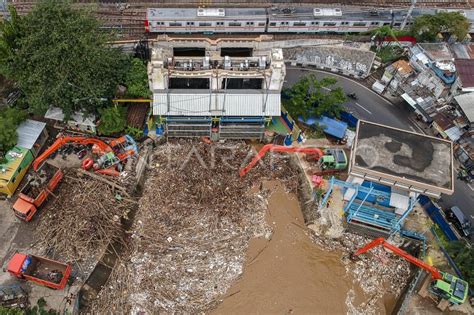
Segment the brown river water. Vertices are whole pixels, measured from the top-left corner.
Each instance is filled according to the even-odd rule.
[[[221,304],[212,313],[220,314],[347,314],[348,310],[346,303],[347,293],[352,289],[355,295],[353,304],[356,306],[366,299],[358,285],[353,283],[352,277],[346,272],[341,260],[341,253],[336,251],[329,252],[322,249],[312,242],[308,236],[304,221],[296,195],[286,193],[283,187],[273,182],[268,182],[263,186],[272,191],[266,215],[266,219],[273,229],[271,240],[260,238],[251,240],[248,250],[243,274],[228,291]]]

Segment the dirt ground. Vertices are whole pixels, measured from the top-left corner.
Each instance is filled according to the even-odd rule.
[[[283,187],[275,182],[267,182],[265,186],[272,191],[266,215],[267,222],[273,229],[272,239],[268,240],[262,238],[252,239],[247,252],[243,275],[228,291],[222,302],[212,313],[217,314],[280,314],[284,313],[309,314],[342,314],[347,313],[348,309],[345,303],[349,292],[352,288],[352,279],[346,272],[341,260],[341,253],[336,251],[324,251],[312,242],[308,236],[297,198],[292,194],[288,194]]]

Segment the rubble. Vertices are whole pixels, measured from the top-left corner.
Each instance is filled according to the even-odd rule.
[[[77,176],[76,172],[72,170],[66,172],[65,176],[54,194],[55,199],[50,201],[42,210],[41,218],[35,231],[37,242],[36,246],[45,249],[65,261],[81,262],[95,260],[94,258],[101,254],[110,243],[122,239],[122,224],[120,218],[125,218],[136,202],[130,198],[122,197],[119,191],[113,191],[111,186],[102,181],[87,176],[83,177]]]
[[[141,312],[152,313],[160,312],[173,313],[200,313],[212,308],[242,272],[249,240],[255,237],[271,237],[271,228],[264,222],[267,192],[258,191],[258,185],[263,179],[277,178],[284,181],[290,189],[296,190],[298,183],[297,177],[287,162],[289,156],[277,155],[267,157],[262,165],[258,165],[245,177],[239,178],[238,171],[252,155],[249,147],[241,143],[228,143],[210,146],[203,143],[182,140],[174,144],[169,143],[156,149],[151,160],[143,193],[133,226],[130,232],[129,251],[123,255],[123,262],[115,268],[106,286],[99,294],[91,309],[98,312],[102,310],[137,313]]]

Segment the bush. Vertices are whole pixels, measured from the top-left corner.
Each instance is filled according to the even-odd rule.
[[[148,84],[148,78],[146,64],[141,60],[137,58],[132,58],[130,68],[126,75],[125,84],[127,88],[126,95],[124,96],[131,98],[146,98],[150,97],[150,92]]]
[[[3,157],[6,152],[16,145],[17,141],[17,132],[16,130],[19,124],[26,119],[27,115],[26,112],[19,110],[15,108],[7,108],[0,111],[0,163],[3,161]]]
[[[100,134],[105,135],[113,135],[122,132],[126,127],[126,108],[118,106],[113,106],[100,110],[99,111],[100,117],[100,121],[98,126],[98,130]]]
[[[143,137],[144,133],[143,130],[129,126],[126,129],[125,133],[131,136],[136,140],[138,140]]]
[[[474,285],[474,247],[470,247],[462,241],[452,241],[447,244],[446,248],[449,254],[453,259],[457,265],[465,279],[470,285]]]

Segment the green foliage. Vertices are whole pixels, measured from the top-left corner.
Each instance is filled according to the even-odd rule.
[[[466,281],[472,286],[474,283],[474,247],[469,247],[462,241],[453,241],[448,244],[446,248],[449,254],[453,259],[459,268]]]
[[[16,145],[17,141],[17,132],[16,130],[19,124],[26,119],[27,114],[23,111],[14,108],[4,108],[0,113],[0,158],[9,150]],[[4,162],[3,159],[0,162]]]
[[[112,48],[105,43],[112,38],[99,29],[98,21],[83,10],[72,8],[70,2],[61,0],[45,0],[38,3],[28,15],[20,19],[16,19],[17,23],[9,27],[14,30],[1,38],[1,47],[7,47],[6,51],[14,51],[14,55],[2,53],[2,57],[7,63],[3,68],[8,69],[4,72],[8,78],[17,82],[20,88],[25,95],[33,111],[37,113],[44,113],[50,105],[62,108],[67,120],[74,111],[82,109],[87,113],[95,112],[97,106],[103,106],[104,103],[99,101],[100,98],[113,98],[118,82],[124,82],[127,59],[121,51]],[[29,32],[22,32],[25,28]]]
[[[25,35],[25,23],[24,19],[19,16],[14,6],[9,6],[9,11],[11,18],[10,20],[6,20],[0,21],[0,73],[7,77],[12,77],[15,70],[14,65],[15,61],[15,55],[16,51],[20,48],[20,41]]]
[[[126,127],[125,133],[131,136],[136,140],[140,139],[144,134],[143,130],[134,127],[128,126]]]
[[[416,18],[412,28],[412,32],[418,41],[434,41],[438,33],[449,33],[456,36],[458,40],[464,39],[468,32],[470,27],[468,19],[459,12],[441,12],[434,15],[423,15]]]
[[[1,306],[0,307],[0,315],[23,315],[24,313],[21,309],[17,308],[9,308]]]
[[[42,297],[37,300],[37,304],[39,308],[44,308],[47,304],[46,300]]]
[[[98,130],[100,134],[105,135],[113,135],[120,132],[124,130],[126,126],[126,108],[118,106],[113,106],[99,110],[100,116],[100,122],[98,126]]]
[[[301,116],[305,119],[311,116],[319,117],[323,114],[338,117],[342,109],[342,105],[346,100],[345,94],[341,87],[333,87],[337,83],[336,79],[328,77],[318,81],[315,76],[311,74],[303,77],[290,88],[284,90],[283,92],[284,96],[283,101],[285,107],[289,112],[292,117],[296,118]]]
[[[141,59],[137,58],[133,58],[131,61],[130,68],[126,75],[125,82],[127,89],[125,96],[131,98],[146,98],[150,97],[150,92],[148,84],[148,77],[146,65]]]
[[[389,46],[385,46],[380,48],[376,53],[377,56],[381,58],[382,63],[387,63],[395,61],[401,58],[402,57],[404,52],[402,48],[397,46],[391,46],[393,45]]]

